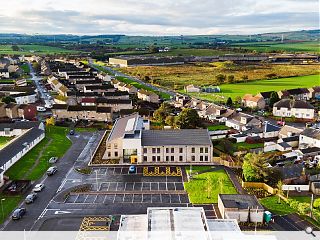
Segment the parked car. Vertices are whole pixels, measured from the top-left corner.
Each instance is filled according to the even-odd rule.
[[[18,220],[22,218],[25,214],[26,213],[26,209],[24,208],[18,208],[16,209],[15,209],[12,215],[12,219],[14,220]]]
[[[37,106],[36,108],[38,112],[45,112],[46,110],[46,108],[41,106]]]
[[[285,121],[277,121],[277,125],[282,126],[286,125],[285,124]]]
[[[47,175],[49,176],[54,175],[57,171],[57,167],[55,166],[50,167],[47,171]]]
[[[51,157],[48,162],[51,164],[56,163],[58,161],[58,157]]]
[[[69,135],[74,135],[75,133],[75,132],[72,128],[69,132]]]
[[[41,192],[44,188],[45,187],[44,184],[39,184],[35,185],[35,187],[33,188],[33,192]]]
[[[136,173],[136,167],[132,165],[129,167],[129,173]]]
[[[37,194],[34,192],[28,195],[27,196],[25,200],[26,205],[27,204],[30,204],[34,202],[34,201],[37,197]]]

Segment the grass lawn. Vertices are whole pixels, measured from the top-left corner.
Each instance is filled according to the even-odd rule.
[[[2,202],[3,212],[2,214],[2,209],[0,205],[0,223],[1,225],[4,221],[9,215],[17,206],[22,199],[22,196],[11,196],[1,195],[0,193],[0,201]],[[1,199],[6,199],[3,201],[1,201]],[[0,204],[1,206],[1,202]],[[4,215],[4,219],[3,217]]]
[[[23,179],[36,180],[41,178],[50,165],[47,161],[53,156],[62,157],[71,145],[71,141],[65,136],[69,128],[50,126],[46,128],[46,137],[36,146],[24,156],[5,173],[11,179]],[[30,172],[30,170],[34,164],[40,153],[44,148],[43,154],[40,158],[40,160],[36,167]],[[51,143],[48,145],[50,139],[52,139]]]
[[[273,196],[261,199],[260,198],[260,203],[267,209],[274,214],[280,215],[284,215],[296,212],[296,210],[292,208],[286,203],[282,200],[281,201],[279,205],[278,200],[278,196]]]
[[[212,170],[213,167],[209,166],[192,166],[192,174],[197,173],[204,171],[207,171]],[[189,173],[190,173],[190,167],[186,167],[186,172]]]
[[[26,64],[23,64],[19,67],[25,72],[23,73],[29,74],[30,73],[30,69],[28,64],[24,63]]]
[[[3,148],[4,144],[5,145],[15,137],[8,137],[0,136],[0,149]]]
[[[213,126],[209,126],[207,127],[209,131],[226,130],[230,129],[230,128],[224,125],[211,125]]]
[[[77,51],[70,50],[58,47],[47,46],[43,45],[31,44],[29,45],[17,45],[21,48],[20,49],[19,51],[15,51],[12,49],[12,45],[0,45],[0,55],[2,54],[6,54],[27,55],[37,54],[41,55],[54,54],[59,54],[76,53]]]
[[[264,147],[264,144],[262,143],[255,143],[251,144],[244,142],[240,142],[242,143],[237,143],[233,144],[237,147],[238,151],[240,149],[247,149],[247,150],[251,149],[260,148]]]
[[[218,193],[229,194],[236,194],[237,192],[228,176],[224,170],[216,170],[218,171],[204,173],[194,176],[193,179],[189,182],[184,183],[185,188],[189,195],[190,201],[195,204],[212,203],[217,203],[218,199]],[[208,193],[208,180],[209,178],[212,185],[211,195],[210,193],[210,198],[207,197]],[[220,178],[222,181],[222,185],[218,184]]]
[[[299,202],[306,203],[310,204],[311,202],[311,197],[309,196],[294,196],[290,197],[290,191],[289,194],[289,198],[292,199],[293,199]],[[285,196],[286,194],[286,190],[284,194]]]

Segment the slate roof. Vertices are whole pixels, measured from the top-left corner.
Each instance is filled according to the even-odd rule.
[[[320,140],[320,130],[318,129],[311,128],[307,128],[305,129],[301,132],[301,136],[302,135],[315,139]]]
[[[27,143],[29,144],[36,139],[41,136],[44,132],[44,131],[38,128],[39,124],[39,122],[21,122],[17,123],[5,124],[0,124],[0,130],[5,129],[3,128],[18,129],[31,129],[22,135],[20,136],[19,136],[10,144],[1,150],[0,151],[0,166],[2,166],[13,158],[14,156],[25,148],[24,144]]]
[[[270,123],[266,123],[265,126],[265,132],[273,132],[280,131],[281,129],[281,127],[274,125]]]
[[[293,136],[284,138],[281,139],[285,142],[299,141],[299,135],[297,135]]]
[[[319,152],[320,154],[320,148],[316,147],[312,147],[310,148],[300,149],[300,151],[304,154],[314,153],[318,153]]]
[[[265,99],[269,99],[270,98],[272,93],[274,92],[272,91],[268,91],[270,92],[260,92],[260,95]]]
[[[291,146],[286,142],[282,142],[277,144],[279,145],[285,149],[287,148],[291,148]]]
[[[303,167],[301,164],[293,164],[293,165],[281,167],[277,167],[277,169],[281,172],[282,176],[282,179],[285,179],[298,178],[302,175]]]
[[[155,146],[176,145],[212,145],[208,130],[206,129],[179,129],[177,130],[146,130],[142,131],[142,146]]]
[[[250,208],[253,209],[258,209],[264,209],[262,205],[258,202],[257,198],[253,195],[245,194],[219,194],[219,196],[225,208],[229,208],[246,209]]]
[[[287,99],[283,99],[274,104],[274,107],[281,108],[285,108],[292,109],[290,108],[305,109],[314,109],[314,106],[309,103],[305,101],[297,100]]]

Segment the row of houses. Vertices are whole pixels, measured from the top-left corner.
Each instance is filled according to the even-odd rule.
[[[0,96],[4,97],[5,96],[9,96],[14,99],[17,104],[29,104],[36,103],[36,102],[38,99],[38,93],[36,88],[35,87],[23,86],[24,87],[16,86],[0,86]]]

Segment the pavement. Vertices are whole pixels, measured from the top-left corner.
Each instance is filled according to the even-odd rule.
[[[310,223],[305,220],[301,219],[297,214],[288,214],[290,215],[280,216],[275,216],[274,219],[275,222],[271,224],[270,225],[271,228],[276,231],[303,231],[308,227],[312,227],[314,231],[318,231],[318,230],[315,226],[310,226],[312,225]]]
[[[9,218],[1,227],[2,230],[10,231],[14,231],[31,230],[37,221],[39,217],[51,202],[57,191],[64,179],[67,173],[71,171],[76,159],[80,154],[83,150],[94,133],[80,133],[69,137],[73,144],[63,157],[55,164],[59,168],[56,174],[47,178],[46,174],[41,180],[37,181],[33,184],[42,183],[45,185],[45,189],[39,193],[37,198],[34,203],[26,206],[23,202],[21,205],[27,209],[27,213],[21,220],[17,221],[13,221]]]

